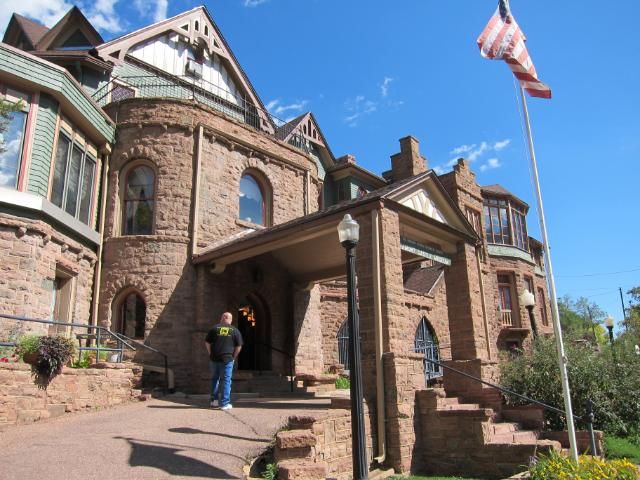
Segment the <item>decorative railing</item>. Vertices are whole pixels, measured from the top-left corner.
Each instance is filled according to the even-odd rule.
[[[512,311],[503,309],[500,312],[503,327],[512,327],[514,326],[513,322]]]
[[[309,150],[308,142],[298,127],[291,125],[286,121],[278,118],[267,111],[260,108],[244,98],[239,97],[215,84],[204,80],[189,76],[178,76],[170,75],[162,76],[158,74],[142,76],[115,76],[106,84],[100,88],[92,95],[97,104],[103,107],[109,104],[132,98],[171,98],[187,100],[209,107],[262,132],[272,130],[266,127],[270,121],[275,128],[274,137],[283,141],[288,137],[288,143],[308,154]]]

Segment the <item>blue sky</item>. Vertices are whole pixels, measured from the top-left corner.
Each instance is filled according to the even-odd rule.
[[[481,185],[500,183],[532,206],[528,219],[530,234],[540,237],[516,92],[511,73],[502,62],[484,60],[474,42],[497,6],[497,0],[368,0],[221,0],[205,2],[261,97],[279,117],[288,118],[307,110],[313,111],[336,156],[352,153],[361,165],[377,173],[389,168],[389,156],[399,150],[398,139],[409,134],[418,138],[430,167],[448,172],[448,162],[461,154],[471,159]],[[620,0],[613,8],[596,1],[511,0],[512,11],[528,38],[528,47],[541,79],[553,88],[553,100],[529,99],[529,103],[558,293],[589,297],[619,320],[622,316],[618,286],[627,289],[640,285],[640,254],[636,244],[640,231],[637,212],[636,188],[640,187],[640,120],[635,111],[640,103],[638,89],[640,41],[635,33],[640,12],[638,0]],[[107,39],[203,3],[189,0],[100,0],[78,4]],[[19,6],[0,5],[0,25],[6,25],[12,9],[50,25],[72,5],[65,0],[22,0]]]

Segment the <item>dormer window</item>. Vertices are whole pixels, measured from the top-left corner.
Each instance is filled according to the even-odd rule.
[[[485,235],[488,243],[497,244],[513,245],[523,250],[528,251],[528,238],[526,226],[526,213],[523,207],[508,199],[502,198],[485,198],[484,205]]]

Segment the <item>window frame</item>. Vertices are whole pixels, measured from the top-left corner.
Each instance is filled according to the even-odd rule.
[[[141,301],[144,306],[144,318],[142,321],[142,336],[137,336],[139,324],[137,317],[135,320],[134,331],[134,336],[129,337],[137,340],[144,339],[146,334],[147,319],[148,313],[148,304],[141,292],[135,288],[126,288],[116,297],[115,306],[112,314],[117,315],[114,323],[112,319],[112,329],[115,325],[115,330],[123,335],[128,336],[126,332],[126,322],[123,314],[128,299],[131,295],[135,295],[136,299]]]
[[[501,245],[507,245],[515,247],[526,252],[530,252],[529,240],[527,226],[526,214],[523,207],[518,203],[509,198],[499,197],[485,197],[483,198],[484,233],[487,243]]]
[[[66,121],[62,120],[57,132],[53,149],[49,183],[49,190],[47,198],[52,204],[82,223],[90,227],[94,225],[97,188],[97,183],[100,165],[98,152],[96,147]],[[64,177],[62,181],[62,194],[59,206],[53,198],[56,183],[55,173],[58,162],[58,148],[62,137],[69,142],[69,147],[66,153]],[[67,208],[70,168],[75,148],[81,152],[80,165],[77,176],[77,188],[74,213],[69,212]],[[90,188],[87,207],[86,220],[80,218],[85,189],[85,174],[88,162],[93,162],[93,170],[91,179],[87,184]]]
[[[14,88],[6,84],[0,83],[0,102],[13,103],[22,102],[22,107],[19,112],[24,114],[24,118],[22,128],[22,136],[18,153],[15,176],[15,183],[13,187],[5,186],[0,188],[12,188],[19,191],[24,190],[29,156],[30,144],[29,140],[31,136],[33,117],[32,113],[34,104],[37,100],[38,94]]]
[[[120,199],[119,218],[119,236],[148,236],[155,235],[156,229],[156,223],[158,176],[158,172],[156,166],[150,161],[146,159],[138,159],[128,163],[121,171],[120,176],[119,201]],[[126,221],[127,195],[127,188],[129,175],[139,167],[147,167],[153,172],[153,182],[152,211],[151,232],[147,234],[133,233],[125,233]]]
[[[272,201],[273,195],[271,186],[264,174],[261,171],[253,169],[245,169],[239,177],[237,193],[238,191],[238,213],[237,218],[239,222],[262,227],[268,227],[272,225]],[[245,177],[250,177],[256,184],[260,191],[262,199],[262,215],[263,219],[262,223],[247,220],[241,217],[240,195],[241,191],[242,179]]]

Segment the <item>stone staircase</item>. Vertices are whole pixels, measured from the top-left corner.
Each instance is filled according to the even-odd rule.
[[[485,408],[477,403],[466,403],[457,397],[446,397],[443,390],[432,389],[418,392],[419,421],[421,434],[418,440],[423,456],[421,463],[428,469],[427,473],[446,475],[458,475],[472,472],[484,478],[505,478],[526,469],[531,457],[554,450],[561,451],[561,444],[556,441],[539,439],[537,431],[525,429],[520,422],[508,421],[492,408]]]
[[[335,383],[336,375],[324,374],[316,375],[306,374],[298,375],[294,378],[293,393],[291,389],[290,377],[271,371],[260,371],[238,370],[233,373],[233,393],[246,396],[250,395],[265,396],[278,396],[291,395],[305,397],[321,396],[329,393],[335,390]]]

